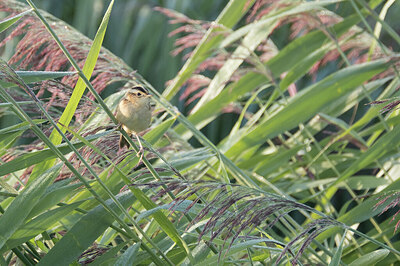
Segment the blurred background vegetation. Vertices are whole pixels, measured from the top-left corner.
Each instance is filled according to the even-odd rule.
[[[172,9],[184,14],[191,18],[213,22],[229,0],[202,1],[172,0],[163,1],[147,0],[120,0],[115,2],[108,27],[103,46],[122,59],[129,65],[136,70],[158,90],[163,91],[166,82],[175,76],[183,64],[182,55],[172,56],[171,52],[174,48],[174,42],[180,35],[168,37],[168,33],[180,26],[168,24],[168,17],[153,9],[157,6]],[[61,1],[53,0],[40,0],[35,2],[37,6],[69,24],[86,36],[93,39],[109,1],[99,0],[65,0]]]
[[[191,19],[209,21],[215,20],[229,0],[198,0],[194,1],[180,0],[120,0],[115,3],[103,45],[113,53],[124,60],[129,66],[136,70],[160,92],[164,90],[168,81],[174,78],[183,65],[184,61],[182,53],[173,56],[174,42],[183,34],[167,35],[182,24],[170,24],[168,17],[153,8],[160,7],[171,9],[186,15]],[[35,2],[37,6],[69,24],[86,36],[93,39],[107,6],[107,0],[65,0],[61,2],[57,0],[40,0]],[[228,112],[223,114],[201,130],[216,144],[229,134],[239,115],[234,112]],[[315,77],[305,76],[297,81],[297,86],[301,88],[321,79],[337,68],[337,62],[333,61],[321,67]],[[270,37],[278,48],[284,47],[291,39],[290,25],[286,24],[275,31]],[[399,31],[400,27],[395,16],[400,13],[400,4],[397,0],[388,11],[386,22],[395,30]],[[184,88],[172,99],[172,103],[176,106],[186,115],[197,101],[186,106],[185,99],[179,101],[180,95],[184,92]],[[333,4],[330,8],[343,17],[351,13],[352,8],[350,3],[346,2],[337,5]],[[387,46],[397,50],[399,45],[384,30],[380,40]],[[7,59],[11,57],[13,50],[12,47],[1,54],[2,58]],[[106,97],[115,91],[115,86],[110,86],[101,95]],[[242,26],[247,22],[243,21],[236,24],[236,28]],[[0,121],[0,125],[9,125],[8,121]],[[190,140],[193,145],[198,146],[197,140]],[[359,106],[364,109],[365,101]],[[371,26],[375,21],[370,18]],[[346,116],[352,116],[349,112]]]
[[[247,20],[243,18],[225,32],[224,37],[240,36],[225,47],[208,47],[210,56],[225,55],[220,66],[231,59],[228,55],[236,50],[247,35],[260,19],[268,21],[261,32],[270,43],[259,41],[266,50],[253,48],[251,55],[232,71],[215,97],[201,104],[198,112],[189,113],[199,101],[187,102],[202,94],[196,90],[187,97],[181,97],[190,86],[190,82],[186,83],[168,100],[188,118],[189,123],[184,123],[169,113],[155,117],[150,135],[165,123],[165,136],[154,146],[186,175],[198,181],[199,191],[216,188],[214,184],[201,185],[204,180],[239,185],[222,191],[212,191],[200,202],[220,206],[232,200],[229,211],[246,210],[246,204],[236,206],[235,195],[247,195],[255,206],[254,213],[242,216],[248,218],[260,216],[267,221],[275,223],[275,217],[262,217],[262,212],[272,203],[283,204],[283,215],[275,205],[272,213],[281,219],[272,232],[272,239],[288,243],[309,229],[308,245],[312,240],[311,235],[327,225],[340,227],[349,240],[344,241],[341,232],[308,249],[304,261],[308,263],[334,261],[335,254],[343,251],[343,261],[348,263],[378,248],[374,240],[380,241],[379,246],[392,248],[388,263],[393,263],[400,258],[398,235],[393,237],[393,225],[389,222],[396,210],[376,218],[383,205],[376,207],[381,192],[398,187],[399,136],[393,136],[392,129],[399,131],[397,104],[390,106],[383,112],[370,101],[398,97],[399,75],[394,69],[398,59],[400,26],[397,19],[400,9],[400,1],[392,2],[384,19],[393,35],[383,29],[375,57],[364,57],[373,41],[372,32],[377,23],[368,11],[364,15],[370,28],[361,22],[356,10],[380,1],[366,1],[361,0],[322,4],[318,1],[280,1],[285,4],[273,6],[277,1],[267,1],[272,7],[272,12]],[[192,19],[211,22],[216,20],[230,1],[215,0],[137,1],[119,0],[114,4],[103,45],[141,75],[161,93],[165,92],[168,82],[175,78],[194,46],[177,55],[173,55],[174,43],[187,33],[168,34],[183,24],[169,24],[170,18],[153,8],[162,7],[177,11]],[[109,2],[104,0],[36,0],[37,6],[69,24],[86,36],[93,39]],[[269,262],[276,259],[283,245],[242,248],[240,255],[230,257],[231,261],[240,263],[254,255],[254,261]],[[159,220],[155,223],[146,221],[142,223],[148,225],[149,234],[165,241],[160,244],[174,261],[183,262],[187,249],[176,246],[163,233],[157,234]],[[116,174],[109,179],[105,165],[113,169],[108,161],[96,157],[91,163],[117,194],[128,183]],[[27,147],[19,149],[18,144],[28,144],[30,140],[24,134],[13,148],[3,151],[16,156],[6,158],[11,164],[30,152]],[[85,198],[87,211],[97,206],[86,190],[77,196],[71,191],[67,198],[72,202]],[[187,224],[174,224],[193,250],[197,248],[197,233],[189,237],[185,236]],[[12,40],[0,50],[2,58],[7,60],[12,57],[17,40]],[[21,122],[15,115],[3,115],[0,120],[0,127],[5,128]],[[331,36],[325,27],[335,27],[342,22],[349,23],[347,30]],[[101,93],[102,98],[113,97],[120,84],[114,83]],[[220,68],[196,72],[213,81]],[[361,237],[336,221],[352,225],[369,236]],[[313,224],[317,215],[309,205],[322,213],[317,214],[329,220],[326,224]],[[75,119],[76,127],[83,132],[94,125]],[[109,244],[113,237],[120,241],[118,233],[113,231],[112,236],[105,233],[101,243]],[[141,202],[135,202],[138,212],[130,210],[133,218],[146,211]],[[255,226],[249,235],[256,237],[270,236]],[[119,164],[115,150],[100,142],[95,144],[108,150]],[[284,72],[296,77],[285,86],[281,83],[286,78]],[[104,127],[105,115],[99,112],[98,128]],[[125,173],[130,175],[137,162],[136,156]],[[217,252],[208,250],[211,255],[207,258],[216,263]],[[172,201],[166,197],[157,200],[158,206]],[[204,141],[194,126],[201,130],[211,142]],[[155,165],[164,167],[163,161],[152,158]],[[185,182],[177,175],[182,190],[186,191]],[[72,227],[76,220],[67,216],[67,224]],[[150,199],[157,191],[144,190]],[[379,15],[386,0],[374,10]],[[321,43],[313,50],[307,49],[315,42]],[[278,20],[268,20],[270,14],[279,16]],[[150,179],[149,174],[142,169],[144,180]],[[30,176],[29,164],[22,177]],[[72,161],[82,168],[78,159],[72,156]],[[277,194],[285,198],[267,198]],[[11,200],[4,195],[5,206]],[[219,237],[219,244],[225,241],[224,236]],[[167,177],[175,175],[159,171]],[[64,238],[57,234],[55,242]],[[309,206],[297,205],[297,200]],[[11,166],[7,173],[15,173]],[[343,87],[347,94],[340,95]],[[270,257],[265,250],[276,255]],[[224,227],[225,220],[217,225]],[[10,174],[7,180],[14,182]],[[179,164],[183,157],[188,160]],[[320,49],[321,54],[312,54]],[[6,37],[10,31],[1,34]],[[318,105],[322,98],[324,105]],[[46,247],[40,247],[45,254]],[[198,56],[205,61],[209,58]],[[103,141],[111,139],[108,135]]]
[[[186,15],[191,19],[209,21],[215,20],[229,0],[198,0],[194,1],[182,0],[118,0],[114,5],[103,46],[122,59],[131,67],[136,70],[160,92],[164,90],[168,81],[174,78],[183,65],[184,61],[182,53],[173,56],[174,43],[182,34],[167,36],[171,32],[183,24],[169,24],[169,18],[160,12],[154,10],[154,7],[161,7],[171,9]],[[104,0],[50,0],[39,0],[35,2],[37,6],[69,24],[86,36],[93,39],[108,3]],[[229,134],[239,115],[234,112],[228,112],[223,114],[201,130],[216,144]],[[297,81],[296,85],[300,88],[305,87],[321,79],[338,68],[338,61],[334,60],[325,65],[322,65],[314,77],[306,76]],[[291,39],[290,23],[282,26],[270,36],[276,46],[280,49],[287,45]],[[396,31],[400,32],[400,25],[397,21],[397,16],[400,12],[400,2],[396,1],[388,11],[385,21]],[[196,102],[186,105],[184,99],[179,99],[184,90],[184,86],[171,102],[185,114],[189,112]],[[339,5],[333,3],[329,8],[341,16],[347,16],[353,12],[350,2],[344,2]],[[391,38],[387,32],[383,31],[380,40],[387,46],[395,50],[399,50],[399,44]],[[101,96],[106,97],[115,91],[115,86],[110,86]],[[14,50],[10,48],[7,52],[0,55],[7,60],[11,56]],[[238,28],[246,24],[245,20],[241,21],[234,27]],[[363,101],[360,105],[361,111],[367,109],[364,105],[368,101]],[[193,145],[198,146],[197,140],[190,140]],[[375,19],[368,18],[372,27]],[[344,115],[350,118],[353,114],[350,112]],[[187,49],[184,54],[191,50]]]
[[[166,82],[174,78],[184,63],[182,54],[175,55],[171,54],[174,49],[174,43],[181,35],[168,36],[168,34],[181,25],[171,25],[167,16],[154,10],[154,7],[162,7],[174,10],[196,20],[211,21],[215,20],[229,0],[198,0],[194,1],[182,0],[132,0],[118,0],[114,5],[103,46],[119,57],[152,84],[158,91],[162,92],[166,86]],[[66,22],[88,37],[93,39],[109,1],[103,0],[62,0],[40,0],[35,2],[39,8],[44,10]],[[215,144],[229,133],[237,118],[237,114],[224,114],[202,130]],[[188,109],[183,101],[179,101],[179,93],[172,101],[185,115]],[[115,91],[115,86],[110,86],[101,96],[106,97]],[[10,57],[14,50],[10,49],[8,53],[1,56],[6,59]],[[191,140],[194,145],[198,145],[195,140]],[[286,35],[283,39],[287,39]]]

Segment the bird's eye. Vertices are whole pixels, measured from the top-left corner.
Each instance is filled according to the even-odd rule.
[[[138,92],[137,95],[138,96],[142,96],[142,93]]]

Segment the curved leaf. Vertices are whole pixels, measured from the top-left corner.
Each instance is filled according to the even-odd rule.
[[[58,174],[61,169],[61,165],[56,165],[41,175],[33,182],[26,187],[11,203],[0,218],[0,250],[12,235],[24,222],[29,213],[35,206],[38,202],[48,186],[54,181]]]
[[[79,220],[56,244],[39,262],[38,265],[68,265],[78,258],[78,256],[84,252],[93,242],[95,239],[103,233],[105,229],[109,227],[114,221],[114,219],[104,207],[100,205],[90,211]],[[129,192],[117,196],[120,203],[126,208],[132,204],[136,198]],[[107,200],[106,204],[117,213],[121,214],[120,210],[112,200]]]
[[[271,138],[284,131],[289,130],[308,119],[325,108],[328,103],[331,103],[342,96],[348,93],[353,89],[382,71],[386,70],[389,65],[388,60],[375,60],[377,61],[352,66],[334,73],[317,83],[303,90],[294,97],[289,100],[287,106],[273,114],[267,119],[230,148],[226,155],[229,157],[235,157],[250,147],[265,141],[265,139]]]
[[[347,265],[350,266],[365,266],[374,265],[386,257],[390,252],[389,250],[381,249],[382,250],[377,250],[364,255],[358,259]]]

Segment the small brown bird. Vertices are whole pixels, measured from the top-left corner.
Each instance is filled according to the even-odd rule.
[[[116,119],[118,120],[124,130],[130,135],[135,134],[138,140],[141,151],[143,148],[137,135],[137,134],[146,129],[150,126],[152,112],[150,95],[148,91],[144,87],[140,86],[136,86],[131,89],[129,89],[119,103],[117,107]],[[125,146],[130,147],[129,143],[121,134],[119,142],[119,147],[122,148]]]

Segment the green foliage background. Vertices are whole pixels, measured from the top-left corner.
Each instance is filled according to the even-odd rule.
[[[113,53],[119,57],[136,70],[158,90],[162,91],[166,82],[174,77],[183,64],[182,56],[171,56],[176,37],[168,37],[168,33],[177,28],[177,26],[169,24],[166,16],[153,10],[154,7],[159,6],[175,10],[195,19],[212,21],[216,18],[228,1],[187,1],[183,0],[171,1],[151,1],[143,0],[135,1],[123,0],[115,3],[103,45]],[[54,0],[36,1],[37,7],[45,10],[66,22],[88,37],[93,38],[107,6],[107,2],[95,0],[81,1],[68,0],[62,2]]]
[[[17,16],[28,7],[9,0],[0,4],[4,16],[12,14],[11,20],[0,20],[3,38],[22,31],[28,39],[18,35],[1,47],[2,60],[0,64],[1,127],[0,132],[0,187],[0,247],[3,265],[19,263],[50,265],[64,265],[88,262],[101,265],[151,264],[264,264],[356,265],[397,264],[400,257],[399,239],[395,232],[399,195],[398,171],[400,127],[398,121],[399,55],[400,39],[395,18],[400,4],[393,1],[244,1],[115,1],[33,1],[58,18],[48,16],[28,0],[33,11]],[[141,137],[147,152],[141,163],[136,155],[138,149],[133,139],[131,152],[118,151],[113,111],[124,92],[118,89],[128,87],[138,82],[152,91],[157,104],[152,127]],[[168,17],[153,10],[154,6],[166,7],[186,15],[181,22],[191,27],[191,31],[168,37],[168,33],[181,26],[168,24]],[[171,56],[175,40],[201,33],[201,38],[184,52],[193,51],[190,55]],[[196,90],[184,98],[180,97],[197,82],[205,80],[207,92]],[[15,27],[20,17],[30,19],[33,26],[26,31]],[[58,63],[60,48],[68,58],[69,69]],[[41,61],[46,55],[34,56],[53,46],[48,61]],[[375,38],[373,31],[379,31],[379,14],[383,20],[382,31]],[[20,70],[43,70],[48,66],[51,72],[28,72]],[[75,29],[67,27],[62,21],[71,24]],[[195,97],[199,97],[190,104],[184,104]],[[252,4],[259,9],[251,13]],[[83,36],[94,39],[93,44]],[[170,17],[177,14],[165,11]]]

